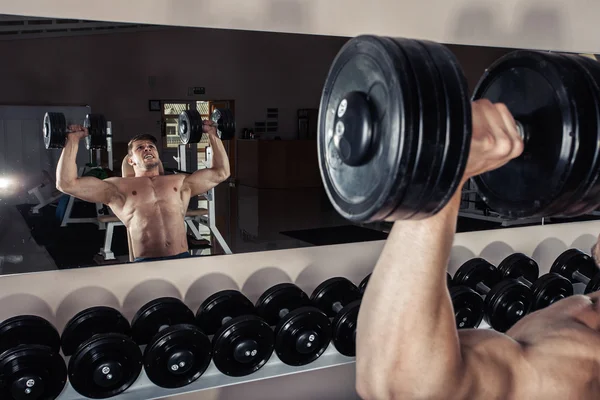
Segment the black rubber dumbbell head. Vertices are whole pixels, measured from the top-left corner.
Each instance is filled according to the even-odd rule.
[[[350,321],[349,316],[358,316],[358,311],[362,295],[359,289],[352,282],[345,278],[341,277],[334,277],[322,282],[313,292],[311,296],[311,300],[316,306],[330,317],[337,318],[343,309],[345,314],[344,323],[345,325],[339,324],[337,320],[332,323],[333,328],[332,340],[337,350],[342,354],[349,356],[355,356],[355,332],[350,335],[347,332],[349,324],[354,330],[356,326],[356,321]]]
[[[68,367],[69,380],[74,389],[81,395],[91,398],[107,398],[115,396],[125,391],[133,384],[140,374],[143,364],[141,351],[137,344],[130,338],[131,330],[130,324],[119,311],[110,307],[101,306],[89,308],[75,315],[67,324],[63,332],[62,339],[63,354],[71,356]]]
[[[274,334],[267,322],[257,315],[255,307],[249,299],[240,292],[235,290],[225,290],[213,294],[202,303],[196,314],[197,324],[203,332],[209,335],[215,333],[212,340],[213,348],[213,360],[215,365],[223,374],[231,376],[246,376],[262,368],[272,355],[274,348]]]
[[[288,283],[282,283],[274,286],[265,291],[258,300],[256,304],[257,314],[274,327],[275,339],[275,350],[281,361],[289,365],[299,366],[309,364],[321,356],[331,341],[331,324],[327,314],[313,306],[307,294],[294,284]]]
[[[0,324],[0,399],[56,399],[66,385],[67,377],[67,368],[64,360],[60,355],[60,337],[58,332],[52,324],[43,318],[31,315],[21,315],[6,320]]]
[[[464,285],[455,286],[449,289],[454,311],[457,329],[466,329],[477,328],[483,319],[484,315],[484,302],[482,297],[472,289]]]
[[[195,326],[195,317],[193,312],[179,299],[171,297],[163,297],[152,300],[140,308],[132,320],[132,337],[140,345],[147,345],[144,351],[144,368],[150,380],[159,387],[176,388],[186,386],[200,377],[207,369],[212,356],[212,347],[207,335]]]

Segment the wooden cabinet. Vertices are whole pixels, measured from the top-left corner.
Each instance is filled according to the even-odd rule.
[[[267,188],[278,189],[312,187],[323,187],[318,165],[317,148],[317,140],[245,140],[239,139],[237,143],[237,169],[236,174],[237,184],[257,188]]]

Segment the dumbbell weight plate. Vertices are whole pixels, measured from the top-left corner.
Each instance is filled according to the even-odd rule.
[[[412,172],[412,177],[402,200],[402,219],[411,219],[418,213],[428,213],[436,209],[442,199],[434,195],[440,186],[444,189],[444,183],[437,184],[446,154],[441,150],[445,147],[446,141],[445,132],[447,119],[444,88],[435,65],[424,46],[418,41],[400,38],[381,38],[390,42],[390,46],[397,46],[399,54],[403,53],[410,68],[407,71],[415,85],[415,90],[408,92],[405,101],[411,102],[417,108],[414,115],[415,128],[413,141],[427,144],[422,146],[411,168]],[[447,194],[442,193],[442,198]]]
[[[448,103],[467,90],[463,74],[456,75],[456,58],[448,52],[437,58],[429,57],[434,46],[397,39],[363,35],[350,40],[337,55],[330,69],[322,94],[319,115],[318,153],[320,170],[329,198],[338,212],[347,219],[364,222],[387,219],[423,218],[443,206],[457,187],[459,179],[448,179],[450,170],[453,177],[462,175],[470,142],[471,123],[464,124],[459,131],[453,131],[455,124],[448,125]],[[454,95],[450,95],[444,80],[459,78],[452,85],[464,88]],[[432,121],[431,129],[421,130],[421,121],[426,124]],[[454,104],[455,109],[466,102],[463,98]],[[456,149],[456,143],[464,151],[450,152],[448,148]],[[437,126],[441,121],[447,122],[445,127]]]
[[[539,269],[538,265],[534,260],[522,253],[513,253],[502,260],[498,267],[498,269],[504,278],[512,278],[516,279],[522,277],[532,283],[538,279],[539,273]]]
[[[259,298],[256,303],[256,311],[258,315],[266,321],[269,325],[274,326],[279,322],[284,315],[281,310],[289,312],[295,309],[311,305],[311,301],[307,294],[296,285],[289,283],[282,283],[273,286],[265,291]]]
[[[597,291],[600,290],[600,272],[596,273],[587,285],[584,291],[584,294],[589,294]]]
[[[552,272],[557,273],[567,278],[573,283],[579,282],[573,279],[573,273],[578,272],[589,277],[594,277],[600,270],[592,258],[588,255],[578,249],[572,248],[573,249],[568,249],[559,255],[553,263],[549,271]]]
[[[341,354],[350,357],[354,357],[356,354],[356,338],[357,320],[361,302],[361,300],[357,300],[348,304],[338,312],[338,314],[332,319],[332,340],[337,351]]]
[[[294,366],[306,365],[312,362],[321,356],[328,346],[331,340],[331,323],[327,315],[322,311],[314,307],[301,307],[292,311],[286,315],[279,321],[274,330],[275,340],[275,350],[280,360],[286,364]]]
[[[196,324],[206,335],[214,335],[222,326],[229,319],[245,315],[256,315],[256,310],[252,302],[240,292],[236,290],[223,290],[212,295],[203,302],[196,313]]]
[[[361,294],[357,287],[352,282],[345,278],[341,277],[334,277],[322,282],[313,292],[310,298],[313,303],[321,310],[322,310],[331,318],[336,316],[337,312],[332,308],[335,303],[340,303],[341,307],[361,298]]]
[[[477,257],[467,261],[459,267],[454,276],[453,281],[454,285],[465,285],[475,290],[476,290],[478,283],[482,283],[489,288],[492,288],[496,283],[501,281],[502,278],[500,272],[489,262],[482,258]]]
[[[368,274],[360,283],[358,287],[361,294],[364,294],[368,284],[371,274]]]
[[[202,119],[200,113],[196,110],[185,110],[178,116],[178,133],[182,144],[198,143],[201,141],[203,134]]]
[[[140,308],[132,320],[131,326],[132,336],[135,342],[141,345],[148,344],[155,334],[166,327],[178,324],[195,324],[195,318],[194,314],[181,300],[171,297],[163,297],[152,300]]]
[[[533,298],[532,291],[525,285],[514,279],[507,279],[499,283],[493,287],[485,298],[484,302],[484,306],[486,322],[495,330],[501,332],[505,332],[526,315],[530,312],[533,302]]]
[[[208,337],[196,327],[190,324],[180,324],[170,326],[159,332],[151,339],[144,352],[144,368],[149,379],[159,387],[170,388],[176,388],[185,386],[193,382],[203,375],[210,363],[212,355],[211,343]]]
[[[106,333],[108,334],[95,335],[81,344],[69,360],[68,371],[69,380],[75,391],[84,396],[96,399],[109,398],[117,395],[125,391],[133,384],[140,374],[143,364],[141,351],[137,344],[129,337],[119,333]]]
[[[451,298],[455,315],[456,325],[458,329],[466,329],[477,328],[483,319],[484,315],[484,302],[482,297],[473,290],[466,286],[462,285],[451,287],[449,291]]]
[[[399,48],[388,41],[371,36],[359,36],[348,41],[336,56],[329,71],[322,93],[319,110],[318,145],[318,157],[321,176],[327,193],[335,209],[346,219],[359,222],[382,220],[389,216],[400,204],[410,181],[410,175],[402,172],[412,170],[417,150],[415,137],[417,105],[412,103],[413,93],[417,90],[412,80],[408,63]],[[340,116],[347,118],[356,117],[355,122],[336,129],[336,120]],[[368,130],[372,122],[377,122],[377,131]]]
[[[236,377],[249,375],[263,367],[271,357],[274,349],[274,335],[269,325],[261,318],[255,315],[246,314],[227,321],[215,334],[212,341],[213,345],[213,361],[217,369],[225,375]]]
[[[67,126],[64,114],[52,112],[47,112],[44,116],[42,129],[43,133],[44,144],[46,149],[57,149],[64,148],[66,140],[66,134]]]
[[[0,399],[16,399],[20,400],[31,399],[56,399],[64,389],[67,379],[67,368],[64,360],[59,353],[52,351],[49,347],[36,345],[20,345],[0,354]]]
[[[296,285],[289,283],[281,283],[269,288],[261,295],[256,304],[257,314],[266,321],[269,325],[274,326],[275,344],[275,350],[280,360],[289,365],[299,366],[307,364],[317,359],[325,351],[331,339],[331,325],[329,319],[325,313],[313,306],[308,296]]]
[[[228,140],[232,139],[235,135],[235,131],[236,127],[234,118],[233,113],[230,108],[218,108],[213,111],[211,116],[211,120],[217,124],[217,129],[220,139],[224,140]]]
[[[89,308],[82,311],[75,315],[67,324],[64,329],[61,337],[63,353],[66,357],[72,355],[81,344],[86,341],[94,335],[105,333],[120,333],[126,336],[130,336],[131,332],[131,328],[127,319],[118,311],[110,307],[99,306]]]
[[[588,165],[587,174],[589,190],[578,199],[571,204],[569,208],[568,213],[572,215],[580,215],[589,213],[597,209],[600,205],[600,178],[600,157],[596,152],[596,158]],[[578,63],[587,70],[589,84],[592,89],[595,96],[595,100],[598,115],[600,115],[600,65],[597,60],[592,60],[587,57],[573,55],[572,59]],[[588,114],[588,118],[593,119],[593,115]],[[594,138],[594,135],[590,133],[590,138]],[[597,121],[600,117],[596,117],[595,120]]]
[[[577,90],[572,70],[565,66],[564,60],[548,53],[521,50],[509,53],[498,60],[486,71],[474,90],[473,100],[486,98],[493,102],[504,103],[516,120],[523,124],[526,134],[524,151],[521,155],[498,169],[476,176],[472,180],[483,199],[491,209],[508,218],[542,217],[560,213],[564,207],[565,194],[575,190],[577,186],[572,174],[575,165],[577,143],[582,133],[578,127],[585,124],[575,110],[584,106]]]
[[[23,315],[10,318],[0,324],[0,354],[9,349],[21,345],[37,345],[46,346],[56,353],[60,351],[61,338],[58,332],[52,324],[43,318],[31,315]]]
[[[600,160],[600,108],[598,92],[593,89],[594,83],[588,69],[576,60],[584,57],[577,55],[553,54],[557,57],[560,57],[565,60],[565,65],[571,69],[574,86],[572,91],[576,94],[577,102],[575,110],[578,118],[578,146],[576,158],[570,178],[574,182],[575,190],[564,193],[563,200],[560,207],[559,214],[568,217],[575,217],[583,214],[584,209],[590,205],[585,203],[585,196],[592,188],[598,177],[598,164]],[[591,203],[598,204],[598,199],[594,198]]]
[[[102,149],[100,150],[106,149],[107,145],[107,123],[104,116],[100,114],[87,114],[83,126],[88,129],[88,136],[85,137],[86,149]]]
[[[534,303],[533,301],[532,311],[540,310],[549,306],[555,302],[567,297],[573,295],[573,286],[568,279],[555,273],[549,273],[542,276],[533,283],[531,289],[533,295]]]

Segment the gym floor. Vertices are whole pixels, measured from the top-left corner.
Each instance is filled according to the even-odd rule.
[[[368,241],[385,239],[391,226],[385,223],[360,226],[351,223],[340,217],[331,206],[322,189],[282,190],[272,189],[261,191],[250,188],[240,188],[237,192],[237,216],[233,217],[234,234],[223,232],[226,240],[234,253],[261,251]],[[0,230],[0,255],[22,255],[24,260],[14,263],[0,260],[0,274],[22,273],[47,270],[99,266],[94,257],[103,245],[105,231],[101,230],[94,224],[74,224],[61,228],[55,215],[56,207],[46,206],[39,215],[29,214],[31,205],[25,204],[0,205],[0,226],[10,228]],[[461,232],[503,228],[497,223],[467,218],[459,218],[457,231]],[[116,256],[126,257],[128,253],[125,227],[115,227],[112,248]],[[72,217],[94,216],[95,212],[94,205],[77,201]],[[595,219],[600,217],[585,217],[571,220],[556,220],[552,222],[567,222],[576,220]],[[192,240],[190,248],[199,248]]]

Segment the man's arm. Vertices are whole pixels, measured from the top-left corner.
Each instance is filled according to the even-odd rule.
[[[108,181],[89,176],[85,177],[78,177],[76,158],[80,139],[86,136],[85,128],[73,125],[70,129],[76,131],[67,135],[67,139],[57,166],[57,181],[56,185],[57,189],[66,194],[68,194],[85,201],[102,203],[110,206],[123,201],[123,196],[119,191],[116,185]]]
[[[201,169],[186,177],[184,181],[184,187],[191,189],[191,196],[199,195],[206,192],[227,179],[230,175],[230,168],[228,156],[223,144],[216,134],[216,129],[211,125],[205,124],[205,127],[209,125],[208,132],[209,143],[213,151],[212,164],[210,168]]]
[[[369,281],[361,306],[358,320],[356,382],[357,391],[364,399],[436,399],[519,398],[520,391],[531,385],[526,378],[531,378],[521,345],[510,338],[497,332],[480,330],[457,331],[452,305],[446,282],[446,271],[454,236],[460,203],[460,186],[449,204],[435,216],[421,221],[400,221],[395,223]],[[520,154],[522,147],[514,122],[505,107],[484,101],[474,104],[473,138],[469,160],[463,181],[484,171],[497,168]]]

